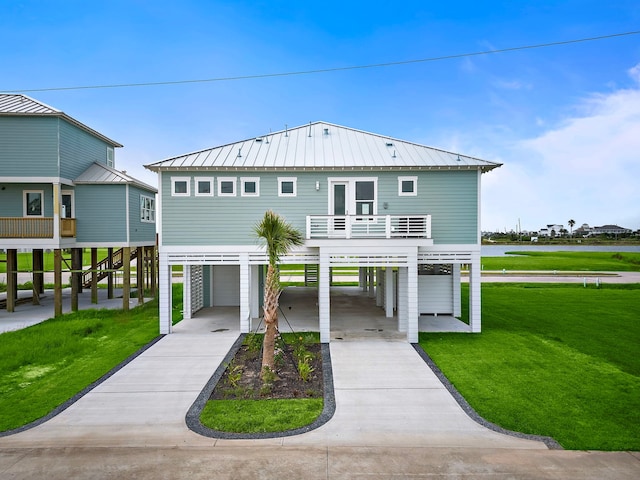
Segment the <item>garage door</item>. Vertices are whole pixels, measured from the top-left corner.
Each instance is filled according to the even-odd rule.
[[[237,265],[219,265],[213,267],[213,280],[212,284],[213,292],[213,306],[240,306],[240,267]]]

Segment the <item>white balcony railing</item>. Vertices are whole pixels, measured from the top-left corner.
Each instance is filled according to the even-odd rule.
[[[361,216],[349,215],[344,216],[324,215],[311,215],[306,217],[306,239],[323,239],[390,238],[418,238],[431,239],[431,215],[365,215]]]

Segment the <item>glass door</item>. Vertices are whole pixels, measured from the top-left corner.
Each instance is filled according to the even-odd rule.
[[[349,213],[349,203],[348,196],[349,186],[348,182],[332,182],[331,186],[332,190],[332,204],[330,214],[334,216],[332,223],[332,231],[344,231],[346,227],[346,217]]]

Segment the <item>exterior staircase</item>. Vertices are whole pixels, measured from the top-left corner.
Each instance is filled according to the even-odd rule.
[[[124,265],[124,249],[120,249],[113,252],[111,259],[111,265],[109,265],[109,257],[105,258],[98,263],[96,267],[97,271],[97,279],[98,283],[102,279],[106,278],[111,271],[119,269]],[[82,273],[82,284],[83,288],[91,288],[92,275],[91,266]],[[137,258],[137,249],[133,247],[130,251],[130,255],[129,262]]]

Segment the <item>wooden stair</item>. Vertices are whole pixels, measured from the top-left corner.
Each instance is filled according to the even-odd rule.
[[[113,253],[111,259],[111,268],[109,268],[109,257],[105,258],[98,263],[96,267],[97,271],[97,280],[98,282],[108,276],[108,274],[114,270],[120,269],[124,264],[124,249],[121,248]],[[82,284],[83,288],[90,288],[92,280],[92,268],[90,267],[82,273]],[[133,247],[130,251],[130,255],[129,262],[137,258],[137,249]]]

